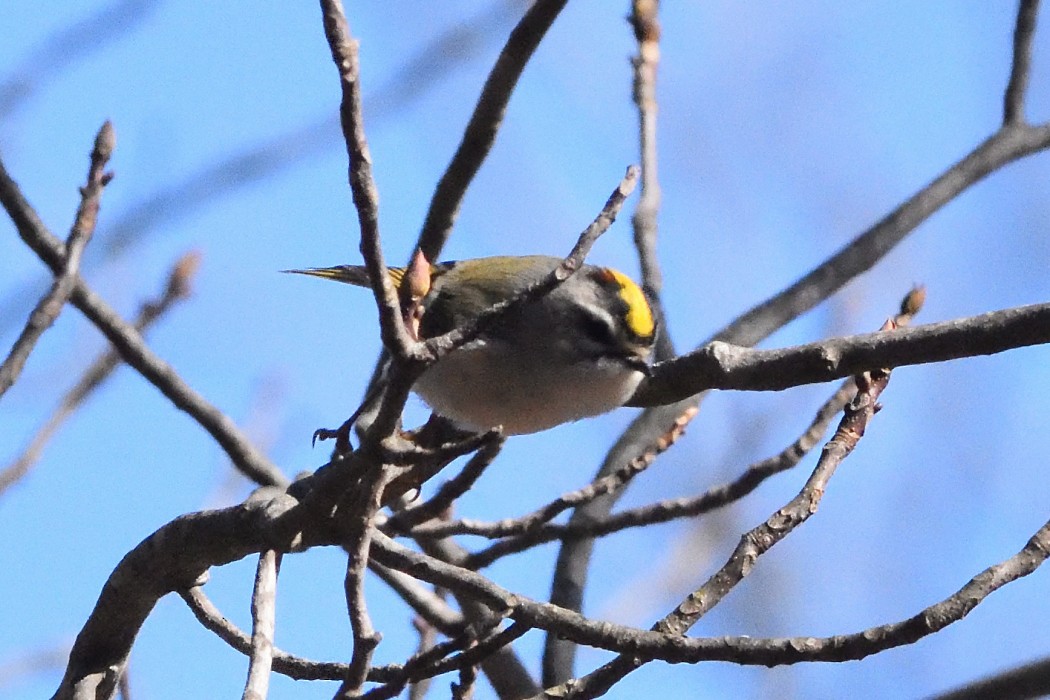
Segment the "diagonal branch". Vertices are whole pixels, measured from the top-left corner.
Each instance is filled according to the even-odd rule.
[[[1039,0],[1021,0],[1017,15],[1013,41],[1013,56],[1011,72],[1004,98],[1003,125],[1008,126],[1024,123],[1025,94],[1028,88],[1031,64],[1032,41],[1035,31]]]
[[[550,274],[521,291],[512,298],[492,306],[467,323],[440,336],[428,339],[424,343],[430,356],[434,360],[476,338],[496,321],[517,309],[549,293],[576,273],[582,266],[586,257],[594,243],[607,231],[615,220],[627,197],[634,191],[639,175],[638,166],[630,165],[623,178],[610,195],[596,218],[582,231],[570,252]]]
[[[125,321],[78,276],[71,297],[72,303],[106,336],[127,363],[162,392],[178,408],[186,412],[213,437],[227,453],[236,468],[257,483],[274,485],[287,483],[287,479],[241,432],[233,421],[187,384],[170,365],[153,353],[135,328]],[[55,272],[61,268],[64,252],[63,244],[49,231],[0,162],[0,201],[11,218],[24,242]]]
[[[867,425],[880,407],[876,401],[889,382],[890,374],[888,370],[856,376],[858,390],[855,398],[846,408],[845,414],[834,436],[825,446],[818,464],[802,489],[791,501],[773,514],[763,523],[744,534],[726,564],[698,589],[688,595],[678,607],[653,626],[653,631],[682,637],[697,621],[725,598],[753,569],[759,558],[815,513],[829,481],[838,467],[851,453],[864,434]],[[564,697],[579,700],[599,697],[632,671],[647,661],[641,656],[624,653],[588,675],[546,693],[558,696],[564,688]],[[893,329],[892,321],[888,321],[884,330]]]
[[[120,364],[120,354],[110,346],[84,372],[80,379],[62,398],[58,406],[45,424],[38,429],[23,452],[10,464],[0,471],[0,495],[27,474],[40,457],[46,444],[64,422],[113,372]],[[132,325],[141,335],[177,302],[187,298],[190,292],[190,281],[199,263],[200,254],[193,252],[182,256],[170,270],[164,290],[159,297],[142,305]]]
[[[471,555],[471,564],[478,569],[499,559],[537,545],[553,541],[603,537],[627,529],[668,522],[676,519],[697,517],[739,500],[753,491],[769,477],[795,466],[817,443],[832,420],[854,396],[856,387],[850,378],[818,410],[815,417],[803,434],[777,455],[752,464],[732,481],[709,489],[698,496],[667,500],[619,512],[597,521],[572,521],[566,524],[547,523],[527,533],[498,542]]]
[[[437,260],[454,224],[466,190],[492,148],[511,96],[526,65],[555,19],[566,4],[568,0],[536,0],[513,30],[486,81],[456,152],[441,178],[433,195],[416,247],[429,261]]]
[[[106,121],[97,134],[91,156],[91,162],[85,187],[81,188],[81,201],[70,233],[65,245],[64,259],[60,269],[56,271],[55,278],[51,288],[30,314],[25,327],[14,344],[9,354],[0,366],[0,398],[14,384],[39,338],[54,323],[71,294],[75,285],[81,256],[95,229],[102,191],[113,175],[103,172],[115,146],[115,137],[111,123]]]
[[[548,522],[566,510],[622,488],[629,481],[652,465],[656,458],[668,449],[684,434],[686,426],[696,413],[691,411],[678,418],[648,451],[613,474],[593,481],[584,487],[564,494],[526,515],[493,522],[466,520],[428,523],[413,529],[410,534],[415,537],[445,537],[453,535],[471,535],[496,538],[527,533]]]
[[[969,187],[1010,162],[1050,147],[1050,125],[1034,126],[1015,123],[1003,127],[958,162],[837,253],[816,267],[789,287],[735,319],[711,339],[748,346],[755,345],[788,323],[816,306],[851,280],[870,269],[930,216]],[[702,397],[695,394],[671,406],[657,407],[662,401],[651,401],[651,407],[636,418],[609,452],[598,471],[599,478],[638,455],[668,421],[689,407],[698,405]],[[580,610],[594,542],[589,538],[564,543],[559,553],[551,589],[551,601],[575,610]],[[543,667],[560,682],[571,674],[573,650],[570,643],[549,639]],[[584,522],[602,519],[612,510],[617,498],[609,496],[592,502],[574,513],[573,522]],[[643,399],[648,393],[648,381],[644,380],[629,405],[646,405]],[[1025,75],[1023,61],[1027,53],[1015,53],[1012,75]],[[1015,102],[1023,94],[1024,82],[1019,81],[1013,93]],[[1035,4],[1026,0],[1021,9],[1029,8]]]

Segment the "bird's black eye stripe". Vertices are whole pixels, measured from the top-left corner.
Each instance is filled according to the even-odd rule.
[[[606,320],[588,314],[584,314],[580,323],[580,329],[582,333],[595,342],[600,345],[613,346],[618,344],[612,330]]]

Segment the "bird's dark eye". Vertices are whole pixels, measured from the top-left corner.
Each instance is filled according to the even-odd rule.
[[[583,334],[599,345],[607,346],[616,345],[616,340],[607,322],[601,319],[587,315],[582,318],[580,327]]]

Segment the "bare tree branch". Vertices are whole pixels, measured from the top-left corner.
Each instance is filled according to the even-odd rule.
[[[437,186],[416,246],[430,262],[437,260],[454,224],[461,203],[467,189],[493,145],[510,98],[524,68],[548,30],[568,0],[536,0],[513,30],[486,81],[476,106],[455,154]]]
[[[608,622],[589,620],[572,611],[510,593],[480,575],[402,547],[380,533],[375,533],[371,551],[380,563],[448,589],[526,625],[557,633],[583,644],[669,662],[720,660],[759,665],[855,659],[920,639],[960,619],[996,589],[1035,570],[1050,554],[1050,521],[1040,529],[1017,555],[980,573],[954,595],[904,621],[853,634],[824,639],[684,638],[658,632],[646,632]],[[272,500],[256,501],[230,508],[187,515],[170,522],[130,552],[112,573],[93,612],[76,640],[58,698],[73,697],[75,692],[100,692],[113,687],[136,634],[158,598],[170,591],[192,589],[208,567],[222,565],[268,548],[290,551],[288,534],[313,521],[306,514],[319,511],[281,495]],[[333,529],[322,521],[302,530],[295,548],[335,544]],[[395,677],[372,669],[369,679],[387,681]],[[279,669],[278,655],[273,668]]]
[[[260,552],[251,604],[253,625],[249,671],[242,700],[265,700],[268,694],[270,674],[273,663],[276,603],[276,585],[282,555],[271,549]]]
[[[100,355],[85,371],[78,381],[63,397],[54,412],[43,426],[34,434],[25,450],[10,464],[0,472],[0,496],[15,483],[24,477],[39,459],[47,443],[65,421],[112,373],[120,365],[121,359],[117,350],[109,348]],[[189,295],[191,279],[199,264],[200,255],[194,252],[181,256],[169,273],[164,291],[159,297],[142,305],[133,325],[141,335],[172,306]]]
[[[482,668],[501,700],[514,700],[534,694],[540,689],[520,659],[510,647],[504,647],[481,662]],[[436,561],[441,566],[460,571],[468,571],[462,566],[469,554],[451,538],[435,540],[427,539],[416,540],[426,554],[424,561]],[[466,590],[449,589],[470,625],[488,629],[492,627],[495,608],[484,603],[483,598]],[[420,578],[413,569],[412,575]]]
[[[632,0],[629,19],[638,45],[638,54],[632,58],[633,73],[633,98],[639,115],[639,141],[642,173],[640,198],[632,219],[635,246],[639,257],[642,284],[657,319],[658,333],[654,357],[658,362],[676,355],[667,325],[661,297],[663,283],[656,246],[658,235],[658,216],[661,200],[661,191],[658,175],[657,123],[658,105],[656,90],[657,70],[660,58],[660,39],[661,29],[658,17],[659,0]]]
[[[103,172],[115,146],[115,137],[111,123],[106,121],[96,136],[85,187],[81,188],[81,201],[70,233],[65,245],[64,260],[60,270],[56,271],[52,287],[31,313],[25,327],[0,367],[0,398],[14,384],[38,339],[55,321],[73,290],[82,253],[95,229],[102,191],[113,175]]]
[[[1049,303],[1013,308],[900,330],[891,334],[879,333],[843,337],[784,349],[757,350],[715,341],[698,350],[655,367],[651,384],[634,402],[663,403],[711,389],[756,390],[777,390],[809,383],[823,382],[882,367],[897,367],[992,354],[1050,342],[1050,307]]]
[[[1043,658],[993,675],[966,685],[955,690],[933,696],[928,700],[1024,700],[1050,696],[1050,659]]]
[[[1030,76],[1032,41],[1034,35],[1039,4],[1039,0],[1021,0],[1017,15],[1013,44],[1013,58],[1011,72],[1004,98],[1003,126],[1023,124],[1025,120],[1024,104]]]
[[[889,382],[889,370],[854,377],[858,390],[855,398],[846,408],[845,414],[835,434],[825,447],[815,469],[798,495],[764,522],[742,536],[738,545],[724,566],[702,586],[691,594],[673,611],[653,626],[653,631],[682,636],[704,615],[716,606],[754,567],[761,556],[815,513],[829,480],[843,460],[850,455],[864,434],[867,425],[879,409],[877,399]],[[646,662],[644,658],[632,654],[623,654],[584,677],[558,688],[545,690],[545,695],[561,696],[582,700],[601,696],[626,675]],[[883,330],[892,330],[893,324],[889,320]]]
[[[438,643],[415,655],[405,664],[403,677],[366,692],[361,697],[368,700],[383,700],[398,696],[407,683],[418,683],[447,672],[487,659],[525,632],[528,628],[501,631],[495,630],[503,618],[490,615],[487,620],[453,639]],[[457,656],[451,656],[458,651],[464,651]]]
[[[572,521],[566,524],[547,523],[523,535],[500,541],[471,555],[470,560],[471,568],[482,568],[501,558],[550,541],[603,537],[623,530],[703,515],[740,499],[753,491],[769,477],[795,466],[818,442],[832,420],[854,396],[856,388],[851,378],[841,386],[818,410],[814,419],[802,435],[780,453],[749,466],[733,481],[709,489],[699,496],[667,500],[623,511],[593,522]]]
[[[351,508],[342,516],[348,520],[345,530],[345,547],[349,555],[347,565],[344,586],[350,621],[353,633],[353,654],[349,668],[336,698],[349,698],[358,696],[371,668],[371,657],[382,636],[374,627],[367,609],[367,602],[364,591],[364,576],[368,565],[372,531],[381,505],[382,491],[397,472],[377,464],[371,474],[364,476],[359,483],[359,492],[350,498]]]
[[[371,169],[371,160],[363,125],[358,53],[359,42],[351,36],[340,0],[322,0],[321,5],[326,37],[339,72],[342,95],[340,118],[349,160],[349,181],[361,231],[361,250],[379,309],[381,333],[384,345],[399,357],[407,357],[412,341],[400,320],[396,289],[388,274],[381,247],[378,224],[378,195]]]
[[[204,428],[228,454],[235,467],[257,483],[274,485],[287,483],[287,479],[238,429],[232,420],[212,405],[177,375],[174,369],[150,350],[136,329],[125,321],[78,276],[71,297],[72,302],[110,341],[128,364],[134,368],[163,393],[178,408],[186,412]],[[0,201],[11,218],[24,242],[53,270],[60,270],[65,248],[44,225],[0,161]]]
[[[387,520],[383,528],[389,533],[406,533],[416,524],[435,518],[451,507],[452,503],[468,491],[485,470],[497,457],[505,443],[505,438],[499,437],[482,446],[469,460],[460,473],[445,483],[431,499],[415,507],[407,508],[396,513]]]
[[[444,537],[457,534],[478,535],[491,538],[513,535],[525,535],[534,531],[565,510],[621,488],[633,478],[651,465],[657,457],[671,447],[683,434],[695,411],[687,411],[674,422],[660,439],[651,445],[650,449],[615,473],[597,480],[578,490],[565,494],[530,514],[524,516],[491,523],[463,520],[457,521],[428,523],[414,528],[410,533],[415,537]],[[468,568],[475,569],[486,565],[499,556],[489,548],[469,557],[463,564]]]
[[[198,621],[207,629],[214,633],[232,648],[246,656],[251,654],[251,637],[231,623],[221,613],[207,597],[199,584],[178,592]],[[273,647],[273,670],[295,680],[340,680],[345,677],[348,665],[344,663],[315,661],[292,655]],[[370,673],[370,681],[387,682],[396,678],[401,669],[391,666],[374,667]]]

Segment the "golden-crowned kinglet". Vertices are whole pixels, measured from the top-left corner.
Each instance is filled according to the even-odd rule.
[[[444,356],[422,374],[412,387],[435,412],[470,430],[483,431],[501,425],[505,435],[530,433],[612,410],[630,398],[645,373],[657,330],[650,307],[641,289],[626,275],[608,268],[586,265],[552,292],[506,313],[474,340]],[[429,289],[422,301],[418,332],[421,339],[440,335],[462,324],[548,275],[562,261],[548,256],[501,256],[433,264]],[[368,286],[367,272],[362,266],[338,266],[291,271],[361,286]],[[403,268],[390,268],[396,284],[404,274]]]

